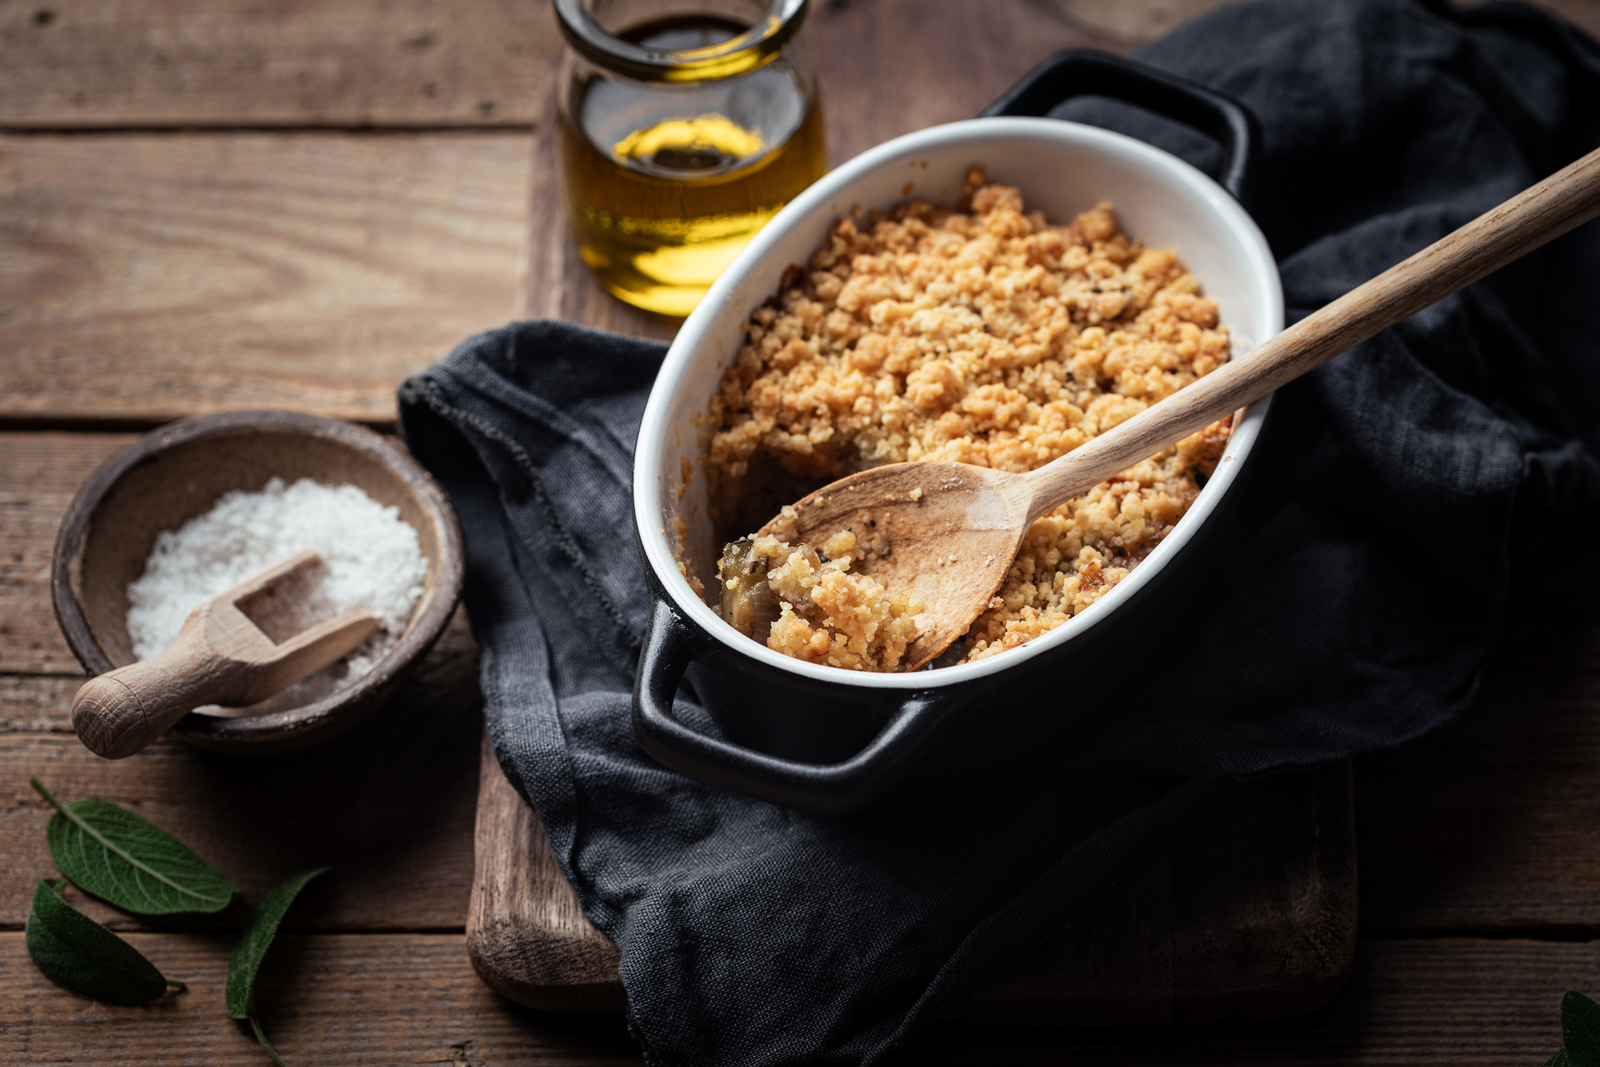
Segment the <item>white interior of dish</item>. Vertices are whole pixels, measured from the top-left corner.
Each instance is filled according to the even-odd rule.
[[[1052,222],[1065,222],[1103,199],[1114,203],[1123,231],[1153,247],[1173,249],[1196,276],[1233,336],[1233,358],[1240,359],[1283,327],[1283,304],[1278,274],[1266,240],[1247,213],[1215,182],[1177,158],[1130,138],[1093,127],[1051,119],[985,118],[934,127],[892,140],[857,157],[825,176],[778,214],[730,265],[687,320],[671,346],[649,399],[641,427],[634,474],[634,506],[647,559],[681,611],[738,651],[798,675],[877,688],[927,688],[980,678],[1069,642],[1125,601],[1177,553],[1225,494],[1258,435],[1268,401],[1250,405],[1216,471],[1179,525],[1129,576],[1069,622],[1019,648],[974,663],[909,674],[846,672],[785,657],[736,632],[695,594],[678,569],[673,545],[679,516],[688,524],[687,555],[702,581],[713,577],[719,549],[708,519],[702,436],[709,399],[739,348],[748,314],[774,294],[786,267],[806,263],[836,219],[859,209],[884,209],[913,195],[948,205],[961,196],[968,167],[982,163],[990,180],[1020,187],[1028,210],[1041,209]],[[692,463],[693,476],[684,490],[682,460]]]

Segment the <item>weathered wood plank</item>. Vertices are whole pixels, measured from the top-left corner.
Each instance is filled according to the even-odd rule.
[[[949,1064],[1041,1065],[1067,1062],[1094,1067],[1159,1063],[1171,1067],[1230,1064],[1282,1067],[1525,1067],[1543,1062],[1560,1044],[1559,1001],[1565,988],[1600,988],[1600,957],[1590,944],[1446,940],[1361,942],[1353,982],[1331,1006],[1304,1018],[1264,1024],[1082,1029],[1020,1028],[941,1023],[915,1038],[890,1061],[939,1067]],[[286,1060],[298,1067],[410,1063],[481,1065],[536,1062],[588,1067],[639,1064],[639,1055],[614,1017],[552,1015],[521,1009],[494,996],[472,973],[459,936],[402,934],[288,935],[281,938],[264,968],[260,996],[265,1028]],[[27,958],[20,933],[3,933],[0,944],[0,1063],[114,1063],[135,1067],[188,1063],[253,1067],[265,1060],[246,1029],[226,1018],[221,991],[231,937],[219,934],[132,934],[128,939],[166,972],[189,982],[190,990],[142,1008],[103,1007],[46,982]],[[313,885],[303,901],[309,907],[326,888]]]
[[[0,675],[0,734],[23,733],[70,733],[70,702],[84,679],[80,676],[25,675]]]
[[[306,5],[283,0],[180,0],[155,7],[126,0],[90,4],[46,1],[0,8],[0,128],[276,126],[530,126],[543,116],[560,41],[550,4],[511,0],[352,0],[334,5]],[[877,0],[873,3],[818,3],[804,34],[827,88],[867,84],[848,64],[866,55],[875,69],[898,66],[943,72],[958,62],[964,77],[932,79],[934,99],[920,101],[907,83],[881,80],[873,104],[893,113],[931,108],[951,118],[968,115],[1034,61],[1056,48],[1088,43],[1115,48],[1113,39],[1074,27],[1044,4],[1009,3],[997,14],[993,0]],[[1171,12],[1159,10],[1120,15],[1118,20],[1148,32],[1171,23]],[[970,33],[938,33],[938,25],[964,22]],[[919,49],[902,49],[907,33],[917,33]]]
[[[460,936],[407,934],[288,936],[278,938],[264,966],[257,994],[263,1026],[283,1058],[296,1067],[419,1064],[459,1067],[554,1062],[573,1067],[633,1067],[642,1061],[619,1019],[547,1016],[508,1005],[480,983],[469,968]],[[139,1008],[103,1006],[50,984],[28,960],[20,933],[0,933],[0,1047],[0,1061],[9,1064],[115,1064],[132,1067],[181,1064],[256,1067],[268,1061],[247,1026],[227,1018],[223,990],[232,935],[132,934],[127,939],[168,975],[186,981],[190,990]],[[286,928],[294,928],[299,907],[313,905],[330,888],[313,883],[288,916]]]
[[[51,606],[49,570],[59,521],[81,482],[106,458],[133,438],[126,434],[0,433],[0,672],[61,673],[79,675],[83,672],[58,631]],[[0,365],[0,383],[9,386],[10,374]],[[9,721],[9,712],[0,710],[0,718]],[[7,254],[0,247],[0,261]],[[0,325],[6,314],[0,309]]]
[[[1591,549],[1599,513],[1591,512],[1556,526],[1527,551],[1526,564],[1515,576],[1506,632],[1475,703],[1458,721],[1402,749],[1369,755],[1357,761],[1358,837],[1361,843],[1363,925],[1394,930],[1567,927],[1586,936],[1600,935],[1600,872],[1596,834],[1600,820],[1600,629],[1600,564]]]
[[[1187,21],[1240,0],[1144,0],[1140,2],[1125,0],[1041,0],[1042,4],[1057,13],[1065,21],[1089,33],[1095,33],[1131,46],[1147,42]],[[1531,4],[1562,16],[1593,36],[1600,36],[1600,0],[1530,0]],[[1478,0],[1450,0],[1458,7],[1472,6]]]
[[[1064,48],[1091,47],[1120,52],[1126,47],[1069,24],[1044,4],[1023,2],[986,3],[969,0],[850,0],[816,5],[803,34],[822,89],[830,158],[835,165],[891,137],[936,124],[971,118],[1042,59]]]
[[[474,875],[465,946],[475,969],[486,984],[511,1000],[547,1011],[623,1013],[627,1001],[617,974],[618,952],[612,942],[588,921],[572,888],[558,866],[538,817],[515,791],[501,771],[485,736],[482,748],[474,852]]]
[[[948,1018],[961,1021],[1022,1024],[1107,1026],[1165,1024],[1173,1022],[1177,990],[1173,984],[1181,963],[1174,958],[1180,932],[1175,928],[1174,897],[1179,893],[1170,843],[1161,843],[1121,886],[1073,921],[1070,929],[1028,956],[1000,969],[975,995],[946,1014]]]
[[[338,4],[300,4],[285,0],[183,0],[155,6],[124,0],[84,3],[44,0],[0,7],[0,127],[27,128],[206,126],[415,126],[532,124],[541,115],[560,41],[549,4],[510,0],[347,0]],[[964,21],[978,47],[996,39],[1026,54],[1069,31],[1102,47],[1124,47],[1147,40],[1221,3],[1217,0],[1047,0],[993,17],[994,0],[899,0],[817,3],[813,23],[865,22],[890,26],[909,3],[919,14],[900,23],[901,30],[916,29],[920,19]],[[1593,35],[1600,35],[1600,0],[1537,0]],[[807,31],[825,73],[828,35]],[[997,69],[958,51],[965,73]],[[962,35],[947,34],[955,49]]]
[[[1596,833],[1600,812],[1595,786],[1600,770],[1600,678],[1583,683],[1584,693],[1555,696],[1525,692],[1538,683],[1501,677],[1491,680],[1479,702],[1460,721],[1404,750],[1365,757],[1358,765],[1364,925],[1393,930],[1571,927],[1591,937],[1600,931],[1600,878],[1596,866]]]
[[[549,73],[560,44],[550,4],[518,0],[343,0],[336,4],[307,4],[284,0],[175,0],[156,5],[128,0],[43,0],[0,6],[0,127],[357,126],[528,125],[549,92]]]
[[[1041,0],[1042,5],[1060,16],[1063,20],[1087,33],[1093,33],[1129,46],[1148,42],[1181,24],[1240,0],[1163,0],[1130,3],[1125,0]]]
[[[1158,846],[1127,881],[1040,950],[1008,964],[950,1017],[989,1022],[1100,1026],[1289,1016],[1318,1008],[1336,994],[1349,972],[1356,929],[1356,892],[1348,766],[1339,765],[1304,774],[1229,784],[1172,843]],[[587,919],[556,861],[537,817],[511,788],[486,744],[483,752],[476,831],[475,870],[466,947],[484,982],[516,1002],[550,1011],[621,1012],[627,1003],[617,975],[618,951]]]
[[[1349,762],[1313,770],[1227,784],[1220,798],[1171,842],[1174,1022],[1277,1018],[1298,1014],[1331,999],[1349,974],[1357,927],[1357,839],[1354,835]]]
[[[1538,7],[1562,17],[1593,38],[1600,39],[1600,0],[1528,0],[1533,6]],[[1474,0],[1451,0],[1452,4],[1459,7],[1471,6]]]
[[[163,740],[129,760],[113,762],[93,756],[69,732],[0,734],[0,897],[0,928],[18,929],[26,916],[36,878],[55,875],[43,832],[51,810],[27,783],[35,775],[65,801],[93,794],[123,805],[173,833],[237,881],[252,904],[283,876],[312,866],[331,865],[328,886],[294,921],[304,929],[463,929],[472,868],[471,838],[481,726],[476,647],[459,611],[440,643],[393,702],[348,736],[314,751],[275,758],[242,759],[198,752],[174,740]],[[84,910],[120,928],[140,928],[137,921],[93,900]],[[239,922],[237,913],[214,919],[179,919],[175,925],[214,926]],[[53,729],[64,725],[64,703],[52,715]]]
[[[0,137],[0,351],[5,352],[0,418],[147,420],[241,407],[292,407],[366,421],[394,418],[394,390],[406,375],[439,359],[465,335],[503,323],[513,313],[527,219],[529,140],[526,134],[466,132],[404,135],[298,134],[49,135]]]
[[[1509,941],[1441,940],[1391,941],[1365,939],[1359,944],[1354,975],[1344,991],[1329,1007],[1308,1016],[1276,1022],[1152,1028],[1005,1031],[994,1027],[937,1026],[918,1038],[890,1062],[922,1065],[1071,1063],[1107,1067],[1270,1064],[1274,1067],[1420,1067],[1523,1067],[1544,1062],[1560,1045],[1559,1002],[1566,988],[1595,989],[1600,983],[1600,955],[1592,945]]]

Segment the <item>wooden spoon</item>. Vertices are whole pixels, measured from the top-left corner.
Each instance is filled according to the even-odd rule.
[[[78,690],[72,705],[72,727],[85,746],[100,756],[119,760],[143,749],[185,714],[203,704],[247,705],[261,701],[341,658],[369,636],[380,622],[371,610],[355,609],[276,642],[245,613],[276,592],[280,582],[322,561],[316,552],[306,551],[289,558],[199,605],[187,618],[173,646],[158,656],[120,668],[89,680]]]
[[[918,619],[921,632],[901,662],[901,670],[920,669],[966,632],[1000,587],[1031,524],[1057,506],[1243,406],[1600,213],[1600,150],[1596,150],[1309,316],[1262,345],[1041,468],[1021,475],[960,463],[912,462],[881,466],[845,477],[809,495],[760,531],[817,547],[848,526],[861,542],[885,538],[887,553],[868,558],[859,569],[884,580],[891,589],[911,588],[926,610]]]

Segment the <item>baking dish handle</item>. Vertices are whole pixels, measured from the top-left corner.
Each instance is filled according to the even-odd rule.
[[[875,739],[852,758],[836,764],[810,764],[781,759],[698,732],[672,715],[673,696],[693,656],[691,627],[664,601],[656,600],[635,679],[632,722],[638,743],[657,762],[709,783],[790,808],[828,816],[847,815],[873,801],[898,780],[959,700],[954,694],[940,690],[907,692]]]
[[[1049,57],[1022,78],[982,112],[982,116],[1044,116],[1070,98],[1087,95],[1103,96],[1149,110],[1184,124],[1219,141],[1225,158],[1219,183],[1248,209],[1252,203],[1256,178],[1258,149],[1262,137],[1258,120],[1246,106],[1231,97],[1155,67],[1126,58],[1090,50],[1066,50]]]

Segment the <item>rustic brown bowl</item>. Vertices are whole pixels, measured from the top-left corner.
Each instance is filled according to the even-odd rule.
[[[158,534],[208,510],[222,494],[232,489],[259,490],[275,475],[290,483],[305,476],[327,485],[352,484],[384,506],[397,506],[400,518],[414,528],[429,565],[423,594],[400,641],[365,675],[314,703],[248,718],[189,713],[169,731],[202,749],[241,754],[272,754],[318,744],[344,733],[380,707],[415,669],[443,631],[459,598],[463,574],[461,530],[453,510],[441,488],[409,455],[372,431],[351,424],[294,411],[236,411],[185,419],[150,432],[109,458],[80,488],[64,518],[54,550],[51,591],[57,620],[74,654],[93,676],[135,661],[126,627],[128,584],[141,575]]]

